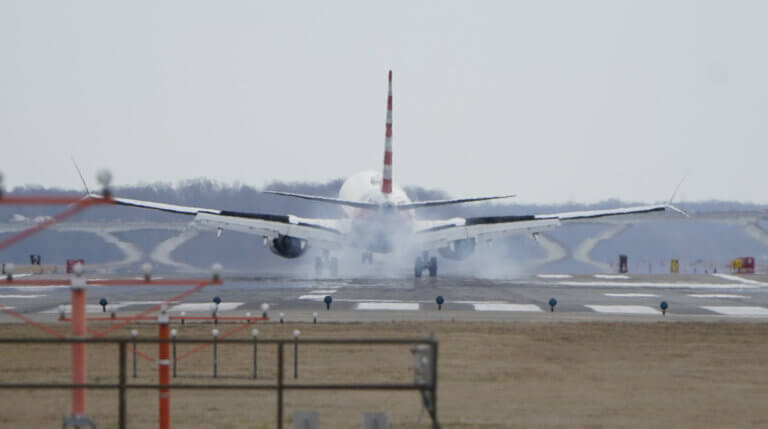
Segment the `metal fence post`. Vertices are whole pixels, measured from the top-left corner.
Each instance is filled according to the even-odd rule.
[[[257,328],[252,330],[253,344],[253,378],[256,379],[258,371],[258,336],[259,332]]]
[[[132,343],[132,370],[133,370],[132,374],[133,378],[137,378],[137,347],[136,338],[138,334],[138,330],[132,328],[131,335],[133,340]]]
[[[283,382],[284,374],[283,376],[284,366],[284,344],[282,340],[278,344],[278,380],[277,391],[278,395],[277,404],[277,429],[283,429]]]
[[[431,376],[432,416],[432,423],[433,429],[439,429],[440,427],[438,420],[437,407],[437,372],[438,344],[433,333],[430,337],[432,355],[430,360],[432,365],[431,370]]]
[[[218,374],[217,367],[217,338],[219,334],[219,332],[216,328],[212,330],[213,342],[213,377],[216,378]]]
[[[126,414],[127,410],[126,397],[126,385],[127,359],[126,352],[127,346],[125,340],[119,342],[119,399],[118,422],[118,429],[127,429]]]
[[[293,331],[294,341],[294,379],[298,379],[298,343],[300,334],[300,330],[295,330]]]

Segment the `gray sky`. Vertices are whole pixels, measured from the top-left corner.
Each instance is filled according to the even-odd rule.
[[[637,201],[665,200],[683,175],[688,177],[680,192],[683,200],[724,199],[767,203],[768,58],[766,54],[768,1],[593,1],[407,2],[107,1],[0,1],[0,166],[7,185],[34,184],[81,187],[68,158],[74,154],[92,182],[97,168],[110,167],[118,185],[202,177],[261,186],[271,180],[314,181],[348,176],[359,170],[382,168],[387,69],[394,70],[394,177],[401,184],[441,188],[456,196],[517,193],[521,202],[591,202],[613,197]]]

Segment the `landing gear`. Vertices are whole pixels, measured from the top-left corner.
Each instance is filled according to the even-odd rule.
[[[335,257],[330,257],[327,255],[316,257],[315,266],[316,276],[322,276],[326,271],[332,277],[337,277],[338,273],[338,259]]]
[[[433,278],[437,276],[437,257],[429,257],[427,253],[424,253],[422,256],[416,257],[414,264],[414,274],[416,278],[421,278],[423,270],[427,269],[429,273],[429,276]]]
[[[363,252],[361,257],[362,263],[363,264],[373,264],[373,253],[371,252]]]

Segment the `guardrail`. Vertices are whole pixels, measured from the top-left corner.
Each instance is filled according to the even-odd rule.
[[[129,345],[139,343],[162,344],[194,344],[211,343],[209,339],[110,338],[0,338],[0,344],[118,344],[119,375],[116,383],[0,383],[0,389],[118,389],[118,428],[123,429],[127,428],[127,404],[126,395],[128,389],[153,389],[161,392],[182,389],[251,390],[271,390],[277,393],[276,411],[277,429],[283,429],[283,396],[285,390],[360,390],[383,391],[418,391],[431,418],[433,428],[440,428],[437,417],[437,369],[438,341],[433,337],[422,339],[300,339],[296,337],[292,339],[219,339],[217,344],[230,344],[253,345],[257,340],[259,345],[275,345],[277,353],[277,377],[274,384],[259,383],[219,384],[192,384],[172,383],[164,384],[128,383],[127,370],[127,358]],[[334,346],[355,345],[414,345],[411,350],[414,355],[414,383],[338,383],[303,384],[285,382],[285,345],[294,346],[295,353],[298,353],[298,345],[330,345]]]

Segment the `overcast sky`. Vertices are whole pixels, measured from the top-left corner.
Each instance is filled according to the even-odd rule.
[[[0,1],[0,166],[7,186],[27,184],[80,188],[69,158],[75,155],[92,183],[97,168],[109,167],[118,185],[205,177],[227,183],[239,182],[260,187],[271,181],[322,181],[382,167],[387,69],[394,71],[394,178],[401,184],[440,188],[456,196],[517,193],[521,202],[592,202],[614,197],[635,201],[665,200],[683,175],[687,178],[680,192],[683,200],[721,199],[768,203],[768,54],[768,1],[434,1],[325,2],[257,1]]]

